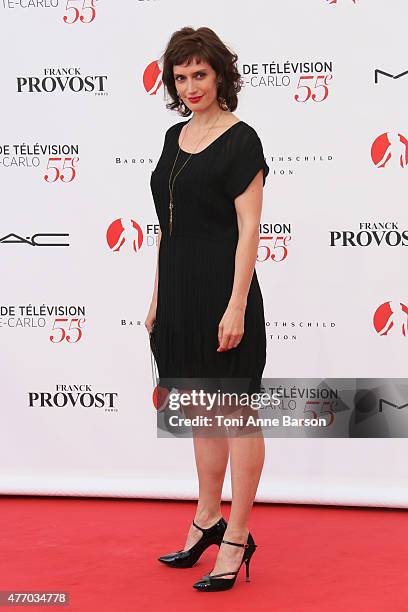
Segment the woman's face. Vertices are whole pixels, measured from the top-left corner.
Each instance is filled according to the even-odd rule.
[[[192,111],[201,111],[208,108],[217,99],[217,75],[213,68],[205,61],[197,62],[196,57],[189,65],[185,64],[173,66],[173,74],[175,81],[175,85],[182,102]]]

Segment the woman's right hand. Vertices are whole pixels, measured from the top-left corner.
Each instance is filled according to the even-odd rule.
[[[148,314],[145,321],[145,326],[149,334],[152,332],[156,319],[157,304],[153,302],[152,302],[150,306]]]

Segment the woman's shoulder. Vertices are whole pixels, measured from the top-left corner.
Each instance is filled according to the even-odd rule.
[[[246,133],[250,136],[255,137],[259,137],[258,134],[257,130],[250,124],[243,120],[240,120],[241,128],[242,132]]]
[[[186,120],[184,120],[174,123],[167,129],[166,134],[171,135],[171,134],[181,130],[183,126],[186,122]]]
[[[239,149],[246,149],[251,146],[253,147],[257,145],[261,144],[261,140],[256,129],[250,124],[243,120],[240,120],[230,132],[231,139],[237,147]]]

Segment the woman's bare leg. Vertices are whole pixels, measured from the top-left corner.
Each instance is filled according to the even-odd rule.
[[[194,520],[201,528],[207,528],[216,523],[221,516],[221,500],[222,490],[229,454],[228,437],[199,437],[193,436],[194,449],[199,485],[199,497]],[[187,550],[197,542],[202,536],[202,532],[191,525],[183,551]]]
[[[246,543],[249,531],[248,522],[262,471],[265,455],[265,444],[261,431],[257,437],[228,437],[230,454],[232,497],[231,510],[227,528],[224,535],[224,539],[238,543]],[[211,573],[215,574],[237,569],[243,557],[244,548],[221,544],[215,566]],[[225,576],[227,580],[233,576]]]

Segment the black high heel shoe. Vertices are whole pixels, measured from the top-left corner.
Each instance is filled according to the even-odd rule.
[[[210,574],[206,575],[192,586],[198,590],[211,592],[228,590],[233,587],[242,564],[245,562],[246,566],[246,582],[250,582],[249,573],[249,566],[251,558],[257,547],[250,532],[246,544],[234,543],[223,539],[222,542],[228,544],[244,548],[244,554],[240,564],[238,570],[234,571],[211,575]],[[231,574],[234,578],[228,579],[219,577],[226,576]]]
[[[178,551],[164,555],[157,559],[169,567],[184,568],[188,568],[193,566],[207,548],[213,544],[220,546],[224,534],[227,527],[227,524],[223,517],[211,527],[206,529],[201,528],[192,520],[192,524],[203,533],[202,537],[189,549],[185,551]]]

